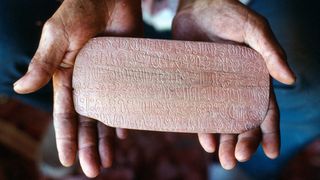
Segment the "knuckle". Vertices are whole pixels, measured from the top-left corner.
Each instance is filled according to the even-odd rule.
[[[76,119],[76,114],[74,113],[58,113],[54,112],[53,115],[53,121],[56,137],[56,138],[58,141],[67,143],[68,142],[72,142],[76,141],[76,137],[77,131],[75,117]]]
[[[227,144],[234,144],[235,140],[236,139],[231,138],[229,139],[220,140],[220,145]]]
[[[265,16],[259,15],[255,18],[257,18],[256,22],[257,20],[257,24],[261,29],[261,30],[265,31],[269,29],[269,23],[267,19],[268,18],[263,17]]]
[[[101,141],[106,141],[106,143],[112,144],[114,140],[114,137],[116,137],[112,134],[99,134],[98,138],[100,142]]]
[[[86,118],[79,118],[79,125],[82,127],[95,127],[96,126],[96,122]]]
[[[80,151],[84,150],[88,150],[95,149],[97,145],[96,143],[92,142],[82,142],[84,143],[79,143],[78,146],[79,150],[82,150]]]
[[[43,27],[43,31],[46,32],[51,32],[55,29],[56,25],[55,20],[53,18],[49,18],[45,23]]]
[[[253,13],[251,13],[247,16],[249,16],[248,21],[248,22],[254,29],[262,31],[261,30],[265,31],[264,30],[268,29],[269,25],[268,20],[263,16],[259,14]]]
[[[47,61],[40,58],[38,57],[41,55],[35,55],[35,56],[32,60],[30,64],[32,67],[36,67],[47,76],[51,77],[53,72],[52,71],[52,70],[54,66],[53,64]]]
[[[42,33],[50,36],[51,35],[56,38],[65,37],[60,35],[64,35],[64,27],[62,23],[57,18],[53,17],[52,17],[48,19],[45,23],[43,27]]]
[[[74,135],[66,134],[56,133],[55,137],[57,141],[62,142],[60,143],[64,143],[62,145],[66,146],[66,143],[70,143],[78,141],[77,140],[77,139]]]
[[[258,15],[259,20],[264,24],[268,24],[268,19],[265,17],[261,15]]]
[[[76,116],[76,113],[59,113],[55,112],[54,111],[53,116],[55,123],[56,121],[55,125],[58,124],[57,122],[59,122],[59,124],[65,125],[68,124],[72,123],[76,118],[77,114]]]
[[[263,24],[268,24],[268,22],[267,18],[266,18],[263,16],[259,14],[255,14],[255,16],[256,20]]]

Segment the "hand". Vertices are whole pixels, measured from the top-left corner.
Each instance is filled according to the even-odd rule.
[[[275,38],[267,22],[264,18],[240,3],[238,0],[191,0],[189,1],[182,1],[173,22],[173,36],[175,39],[190,40],[215,41],[233,41],[246,44],[261,54],[264,59],[270,74],[274,78],[279,81],[286,84],[293,84],[295,80],[294,75],[287,64],[285,54]],[[267,114],[263,122],[260,127],[237,135],[231,134],[220,134],[219,139],[212,134],[198,134],[200,143],[207,152],[213,152],[217,149],[219,144],[219,158],[222,166],[226,169],[232,169],[236,164],[237,160],[241,162],[249,160],[252,155],[256,150],[260,142],[266,155],[270,158],[275,158],[279,155],[280,145],[279,114],[277,103],[272,88],[270,96],[270,101]]]
[[[72,75],[75,58],[79,51],[90,38],[99,35],[106,35],[135,36],[142,32],[141,7],[139,0],[101,0],[89,1],[65,0],[60,7],[48,21],[44,25],[40,41],[39,46],[29,66],[28,71],[23,77],[14,84],[14,91],[24,94],[36,91],[48,83],[49,79],[53,78],[54,98],[54,124],[56,135],[57,146],[61,163],[66,166],[70,166],[74,163],[77,151],[79,149],[79,159],[84,172],[87,176],[92,177],[98,175],[100,166],[107,167],[111,166],[112,154],[113,129],[106,127],[99,122],[79,115],[75,112],[73,103],[72,90]],[[120,138],[124,138],[126,134],[124,130],[117,129],[117,133]]]

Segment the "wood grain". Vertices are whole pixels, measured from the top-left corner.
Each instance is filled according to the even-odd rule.
[[[90,40],[79,53],[76,59],[73,76],[74,100],[75,109],[79,114],[96,119],[109,126],[131,129],[178,132],[238,133],[254,128],[260,125],[264,118],[268,109],[270,85],[268,71],[262,58],[258,53],[248,47],[230,44],[148,39],[109,37],[101,37]]]

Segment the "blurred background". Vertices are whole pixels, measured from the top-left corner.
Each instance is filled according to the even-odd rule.
[[[43,24],[54,12],[59,6],[61,2],[52,0],[32,0],[32,2],[25,0],[16,1],[0,0],[0,180],[14,179],[87,179],[82,172],[78,162],[74,166],[67,168],[61,166],[57,154],[52,123],[52,88],[50,84],[36,93],[24,96],[13,93],[12,85],[26,70],[27,66],[37,47]],[[137,131],[132,131],[126,140],[116,140],[115,160],[111,168],[101,170],[101,174],[94,179],[188,179],[192,180],[203,179],[257,179],[259,172],[259,168],[252,168],[252,165],[264,169],[264,164],[256,158],[250,163],[237,166],[233,171],[224,171],[220,165],[216,154],[206,154],[201,147],[195,134],[169,133]],[[315,1],[306,3],[302,6],[297,6],[299,1],[283,1],[276,10],[268,8],[260,13],[266,16],[280,10],[284,7],[288,10],[285,15],[291,17],[281,20],[292,23],[292,18],[300,22],[297,26],[302,24],[303,29],[297,33],[310,34],[303,39],[298,38],[291,41],[287,36],[295,37],[297,29],[285,34],[282,26],[275,24],[283,22],[275,17],[270,17],[270,22],[278,38],[288,53],[289,61],[298,71],[298,84],[293,87],[287,87],[275,82],[276,94],[280,101],[280,109],[291,103],[312,95],[318,97],[319,87],[309,86],[308,76],[303,76],[309,69],[305,68],[301,71],[301,65],[294,60],[316,59],[316,64],[304,62],[319,71],[319,26],[319,16],[317,12],[318,3]],[[285,144],[279,162],[273,161],[280,166],[272,166],[270,171],[276,171],[274,179],[320,179],[320,145],[319,132],[305,139],[299,139],[299,145],[292,150],[290,145]],[[178,1],[160,0],[143,0],[144,36],[149,38],[166,39],[171,39],[171,23],[178,6]],[[283,129],[283,140],[299,137],[309,133],[309,128],[299,125],[302,129],[300,133],[294,129],[289,133],[287,129]],[[313,104],[314,111],[304,110],[302,106],[295,107],[289,111],[298,111],[303,110],[302,115],[307,119],[313,115],[319,123],[319,107]],[[268,7],[276,0],[260,3],[253,1],[244,1],[243,3],[257,10],[263,6]],[[295,121],[292,114],[287,116],[289,110],[284,108],[284,119],[292,120],[291,129]],[[305,95],[289,97],[282,94],[288,90]],[[318,34],[313,36],[304,28],[311,29]],[[285,6],[290,3],[300,8],[297,12],[293,6]],[[313,78],[320,78],[313,74]],[[291,27],[286,25],[286,30]],[[287,128],[285,123],[282,127]]]

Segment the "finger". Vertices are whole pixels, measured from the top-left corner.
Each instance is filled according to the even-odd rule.
[[[236,160],[234,155],[235,151],[236,137],[236,135],[230,134],[222,134],[220,137],[219,155],[219,159],[221,164],[224,169],[229,170],[235,167],[236,163]]]
[[[268,111],[264,121],[262,123],[260,127],[261,127],[262,135],[262,146],[266,156],[272,159],[276,158],[279,155],[280,151],[280,139],[279,110],[277,105],[275,96],[273,91],[271,91],[270,97],[270,101]]]
[[[250,158],[259,146],[261,138],[261,133],[260,128],[255,128],[255,129],[247,131],[238,135],[238,139],[235,150],[235,155],[236,159],[240,162],[244,162],[250,159]]]
[[[85,175],[92,178],[92,177],[96,177],[99,173],[100,167],[100,161],[98,151],[97,129],[97,121],[83,116],[79,116],[78,143],[79,154],[79,158],[80,164]]]
[[[201,145],[206,152],[211,153],[215,152],[217,144],[214,134],[206,133],[198,133],[198,138]]]
[[[115,136],[114,129],[109,127],[108,127],[102,123],[98,122],[98,127],[99,145],[99,152],[101,165],[105,168],[111,167],[113,159],[114,147],[114,142]]]
[[[295,76],[293,72],[289,67],[286,60],[286,56],[283,50],[277,41],[266,19],[259,15],[251,11],[248,15],[245,31],[244,39],[245,43],[260,53],[263,57],[266,63],[268,69],[272,77],[281,82],[287,84],[293,84],[295,81]]]
[[[58,70],[53,77],[54,99],[54,110],[53,114],[54,128],[55,130],[57,147],[60,161],[65,166],[70,166],[74,163],[76,155],[77,147],[77,119],[73,104],[71,83],[72,69],[66,69],[64,70]]]
[[[53,19],[49,19],[44,26],[41,37],[38,49],[37,50],[29,65],[27,73],[14,84],[14,90],[18,93],[24,94],[33,92],[39,89],[48,83],[57,67],[61,63],[66,51],[68,47],[68,42],[62,27],[60,27],[61,25]]]
[[[122,140],[127,138],[128,134],[128,130],[126,129],[120,128],[116,128],[116,134],[119,139],[123,139]]]

